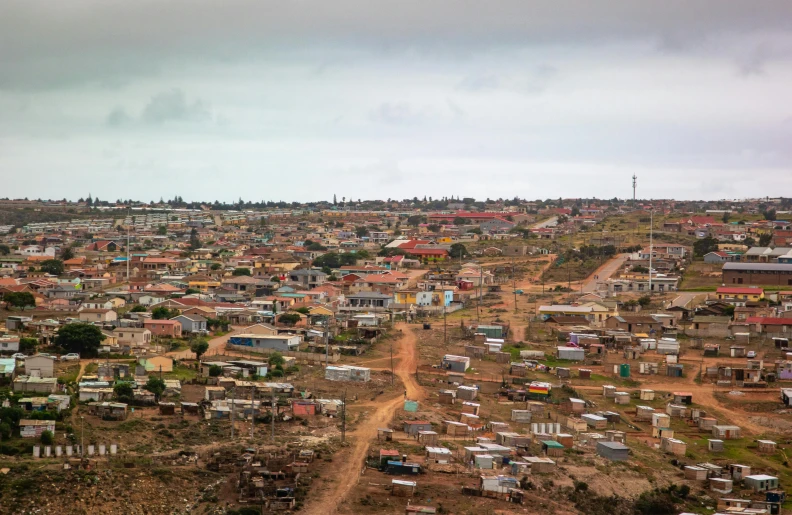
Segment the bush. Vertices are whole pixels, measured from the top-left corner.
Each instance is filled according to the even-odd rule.
[[[41,437],[41,443],[44,445],[52,445],[54,442],[54,436],[52,432],[48,430],[46,430],[42,432]]]

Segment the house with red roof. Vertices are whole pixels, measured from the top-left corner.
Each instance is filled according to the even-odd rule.
[[[757,287],[730,287],[726,286],[717,288],[715,296],[717,300],[726,303],[736,306],[744,306],[748,302],[757,302],[764,299],[764,289]]]
[[[760,334],[767,333],[788,335],[792,335],[792,318],[755,317],[751,317],[746,320],[746,323],[753,332]]]

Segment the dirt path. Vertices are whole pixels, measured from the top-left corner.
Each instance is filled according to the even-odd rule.
[[[222,336],[215,337],[208,341],[209,348],[203,356],[211,356],[222,352],[230,337],[239,333],[241,329],[237,328]],[[166,353],[165,355],[176,359],[195,359],[195,353],[189,350],[185,350],[181,351],[175,351]]]
[[[395,398],[378,403],[375,410],[350,433],[352,443],[348,451],[333,460],[339,464],[335,474],[338,480],[327,493],[309,503],[304,512],[309,515],[324,515],[338,512],[339,506],[347,497],[357,483],[362,465],[368,453],[370,441],[377,436],[377,428],[386,427],[393,417],[397,409],[403,405],[403,396],[399,395]],[[402,331],[402,335],[394,345],[395,361],[394,371],[404,384],[409,399],[422,400],[426,397],[423,389],[418,385],[414,375],[417,365],[417,340],[412,328],[405,324],[397,324],[396,329]]]

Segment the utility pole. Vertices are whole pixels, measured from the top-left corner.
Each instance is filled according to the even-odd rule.
[[[345,442],[345,438],[346,412],[346,390],[345,388],[344,393],[342,400],[343,403],[342,408],[342,436],[341,440],[343,444]]]
[[[128,286],[128,290],[131,291],[130,276],[130,231],[131,217],[128,209],[127,217],[130,219],[130,224],[127,224],[127,244],[126,248],[127,252],[126,267],[126,275]]]
[[[390,347],[390,359],[391,379],[391,383],[393,386],[394,382],[394,374],[393,353],[393,344],[391,340]]]
[[[235,439],[234,438],[235,415],[235,388],[236,387],[232,388],[232,392],[233,400],[232,398],[231,417],[231,440]]]
[[[633,203],[633,209],[635,208],[636,200],[636,194],[637,180],[637,176],[634,174],[632,177],[633,196],[633,200],[632,205]]]
[[[446,346],[448,342],[447,339],[447,316],[445,298],[445,291],[443,291],[443,309],[444,331],[444,343]]]
[[[329,317],[325,317],[325,324],[324,333],[325,347],[326,355],[325,364],[325,368],[327,368],[329,364]]]
[[[251,441],[254,437],[255,419],[256,410],[255,409],[255,393],[256,389],[254,385],[251,389],[251,424],[250,435]]]
[[[651,296],[653,292],[652,289],[652,265],[653,243],[653,208],[650,211],[650,236],[649,269],[649,295]]]
[[[514,257],[512,257],[512,278],[514,294],[514,310],[516,314],[517,312],[517,292],[516,285],[515,266]]]
[[[271,405],[272,410],[271,415],[271,438],[274,443],[275,439],[275,429],[276,403],[274,390],[272,394]]]
[[[480,322],[480,309],[483,293],[483,267],[481,263],[479,263],[480,272],[480,276],[479,293],[477,307],[477,322],[481,323]]]
[[[81,425],[81,445],[80,452],[81,460],[84,456],[84,416],[80,415]]]

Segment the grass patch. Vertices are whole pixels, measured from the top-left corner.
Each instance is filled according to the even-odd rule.
[[[162,375],[166,379],[177,379],[181,381],[189,381],[193,379],[198,376],[198,371],[194,369],[182,365],[174,366],[173,372],[166,373]]]

